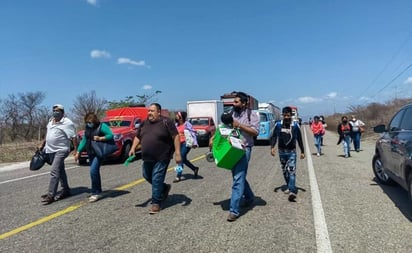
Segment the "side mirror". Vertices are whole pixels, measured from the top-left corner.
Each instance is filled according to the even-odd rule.
[[[373,128],[373,131],[376,133],[382,133],[386,131],[386,128],[384,124],[381,124],[376,126]]]

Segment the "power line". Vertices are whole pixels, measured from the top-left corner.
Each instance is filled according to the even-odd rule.
[[[390,81],[381,89],[376,93],[374,97],[376,97],[376,95],[377,95],[385,89],[390,85],[398,78],[403,74],[410,68],[412,67],[412,64],[409,65],[396,76]]]
[[[399,54],[403,48],[404,48],[408,41],[412,36],[412,30],[408,35],[404,41],[398,49],[393,55],[390,59],[385,65],[384,67],[377,75],[363,92],[362,91],[358,97],[358,98],[362,97],[375,83],[378,79],[393,61]]]

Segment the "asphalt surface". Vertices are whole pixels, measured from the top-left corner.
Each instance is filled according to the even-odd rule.
[[[194,179],[190,170],[185,168],[184,174],[187,180],[172,184],[174,177],[173,160],[165,180],[173,185],[169,197],[163,204],[161,212],[155,215],[148,214],[151,191],[150,185],[141,178],[141,160],[135,161],[126,167],[121,164],[105,164],[101,169],[104,198],[94,203],[86,202],[90,192],[89,166],[77,166],[71,158],[65,162],[73,196],[45,206],[40,203],[40,196],[46,192],[49,180],[49,169],[47,165],[38,171],[29,171],[27,164],[0,166],[0,201],[1,207],[0,252],[412,252],[412,205],[403,189],[397,186],[381,186],[375,182],[371,166],[374,145],[372,141],[362,142],[362,152],[352,152],[352,158],[343,158],[342,146],[336,146],[337,134],[327,131],[322,156],[316,157],[312,135],[308,131],[305,143],[307,158],[298,161],[297,176],[298,196],[296,202],[289,202],[286,195],[279,188],[284,184],[278,158],[270,156],[270,147],[262,144],[254,147],[247,178],[257,198],[251,207],[243,208],[241,217],[236,222],[227,222],[231,188],[231,172],[218,168],[204,158],[207,148],[192,149],[189,157],[200,170],[198,179]]]

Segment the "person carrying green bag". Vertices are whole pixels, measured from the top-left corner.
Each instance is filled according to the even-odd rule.
[[[231,126],[239,131],[240,137],[243,141],[245,152],[244,154],[234,166],[231,170],[233,180],[229,214],[226,220],[230,222],[236,221],[240,214],[240,209],[241,201],[243,201],[243,206],[250,206],[253,204],[255,196],[246,178],[249,160],[250,160],[252,148],[254,143],[254,137],[259,134],[259,118],[257,114],[251,112],[251,110],[248,105],[248,95],[243,92],[237,92],[234,99],[233,111],[228,114],[233,118]],[[213,147],[213,143],[216,135],[211,140],[208,146]],[[229,116],[228,115],[222,115],[223,119]]]

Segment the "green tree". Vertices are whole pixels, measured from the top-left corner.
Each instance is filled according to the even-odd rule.
[[[159,90],[156,90],[156,91],[150,94],[137,95],[133,96],[126,96],[125,99],[118,101],[109,101],[108,104],[108,109],[112,109],[124,107],[137,106],[147,106],[147,105],[156,101],[155,97],[159,94],[163,92]]]

